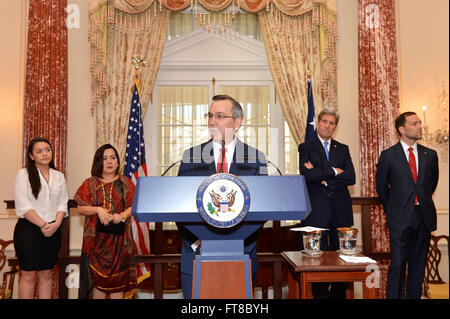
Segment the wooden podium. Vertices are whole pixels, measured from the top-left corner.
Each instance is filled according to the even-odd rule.
[[[197,210],[196,201],[197,189],[206,178],[201,176],[163,177],[139,177],[137,182],[132,211],[136,219],[140,222],[183,222],[184,226],[201,240],[201,251],[195,258],[192,298],[245,298],[249,299],[253,297],[251,263],[248,254],[244,254],[244,240],[260,228],[261,223],[270,220],[302,220],[310,214],[311,208],[304,177],[298,176],[243,176],[239,177],[246,185],[250,192],[251,204],[246,219],[237,225],[230,228],[216,228],[204,222]]]

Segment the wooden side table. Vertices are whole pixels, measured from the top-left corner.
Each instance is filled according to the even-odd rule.
[[[374,285],[366,285],[365,282],[369,275],[375,276],[380,274],[372,271],[367,271],[367,266],[372,265],[372,270],[377,266],[379,270],[386,269],[388,265],[363,263],[347,263],[339,257],[338,253],[333,251],[325,251],[320,257],[310,257],[305,255],[298,251],[285,251],[280,254],[288,264],[289,270],[289,299],[312,299],[311,283],[316,282],[347,282],[346,295],[347,299],[354,299],[354,291],[353,282],[363,282],[363,299],[376,299],[376,294]],[[356,256],[364,256],[360,254]]]

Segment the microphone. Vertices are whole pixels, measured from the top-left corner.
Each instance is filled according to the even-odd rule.
[[[238,162],[241,161],[249,161],[253,163],[257,163],[255,162],[260,158],[257,156],[252,156],[245,155],[241,156],[237,156],[236,159]],[[280,176],[284,176],[283,175],[281,171],[274,163],[267,159],[265,159],[265,163],[266,162],[275,168]],[[244,164],[246,163],[241,163]]]
[[[221,141],[222,152],[221,150],[222,157],[221,162],[220,169],[219,173],[223,173],[223,164],[225,156],[225,142],[226,141],[222,140]]]

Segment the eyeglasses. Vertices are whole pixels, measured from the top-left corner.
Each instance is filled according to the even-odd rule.
[[[227,118],[232,118],[232,116],[225,115],[221,113],[214,114],[210,113],[207,113],[204,115],[205,119],[211,120],[214,117],[216,120],[221,121]]]

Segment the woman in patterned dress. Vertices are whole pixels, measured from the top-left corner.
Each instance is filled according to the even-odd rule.
[[[80,269],[80,279],[79,298],[84,299],[88,298],[103,299],[108,295],[112,299],[132,298],[134,294],[137,283],[133,237],[130,217],[135,187],[131,180],[119,173],[120,162],[117,150],[111,144],[105,144],[96,151],[93,161],[90,178],[86,179],[76,192],[75,199],[78,205],[78,212],[85,217],[82,251]]]

